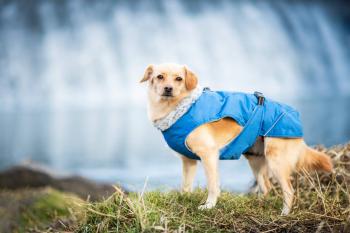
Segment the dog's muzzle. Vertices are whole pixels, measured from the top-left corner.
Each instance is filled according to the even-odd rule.
[[[171,97],[173,96],[173,88],[171,87],[164,87],[164,90],[162,96]]]

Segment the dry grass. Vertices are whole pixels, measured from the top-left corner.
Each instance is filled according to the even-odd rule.
[[[103,202],[85,205],[86,217],[77,230],[79,232],[350,232],[350,196],[349,192],[350,176],[350,144],[339,146],[328,149],[317,147],[332,157],[336,169],[333,174],[316,173],[310,174],[295,174],[293,182],[296,190],[296,198],[292,213],[287,217],[280,216],[282,201],[280,190],[274,189],[267,197],[263,198],[256,195],[238,195],[224,191],[219,200],[217,207],[211,210],[201,211],[197,209],[198,205],[204,202],[207,193],[198,189],[192,194],[181,194],[175,191],[166,193],[157,191],[140,194],[134,193],[126,194],[116,187],[116,193]]]

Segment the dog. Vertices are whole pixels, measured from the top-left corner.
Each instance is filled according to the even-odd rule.
[[[207,181],[208,196],[205,203],[199,206],[200,210],[213,208],[216,204],[220,193],[218,165],[219,159],[238,159],[241,153],[247,158],[261,192],[266,196],[271,188],[270,175],[279,183],[283,192],[283,206],[281,214],[286,215],[290,213],[292,207],[294,192],[291,182],[290,177],[294,171],[307,170],[322,170],[330,173],[333,168],[330,158],[326,154],[317,151],[307,146],[302,137],[302,131],[298,113],[293,108],[265,98],[262,94],[249,95],[240,93],[214,92],[199,87],[197,75],[186,66],[172,63],[166,63],[155,65],[148,65],[140,82],[148,82],[148,117],[157,128],[161,130],[167,143],[179,156],[182,160],[183,167],[182,192],[191,192],[196,171],[197,161],[202,161]],[[213,118],[210,114],[216,115],[215,111],[228,112]],[[285,134],[281,137],[281,132]]]

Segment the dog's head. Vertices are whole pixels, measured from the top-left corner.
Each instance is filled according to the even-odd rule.
[[[188,95],[197,85],[197,78],[195,74],[185,66],[171,63],[164,64],[154,65],[149,65],[146,69],[143,77],[141,80],[141,82],[149,81],[149,88],[151,92],[156,95],[162,100],[173,100],[180,99]]]

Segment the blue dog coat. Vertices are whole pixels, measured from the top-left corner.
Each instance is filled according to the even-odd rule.
[[[237,159],[254,144],[258,136],[278,137],[287,138],[298,138],[303,136],[302,128],[298,112],[290,106],[276,102],[266,98],[259,105],[259,100],[256,95],[235,92],[213,91],[205,89],[184,114],[178,119],[168,128],[162,131],[162,133],[169,147],[175,151],[191,159],[199,160],[200,158],[190,150],[186,144],[186,140],[188,136],[194,129],[203,124],[216,121],[226,117],[230,117],[243,127],[241,133],[220,150],[220,160]]]

